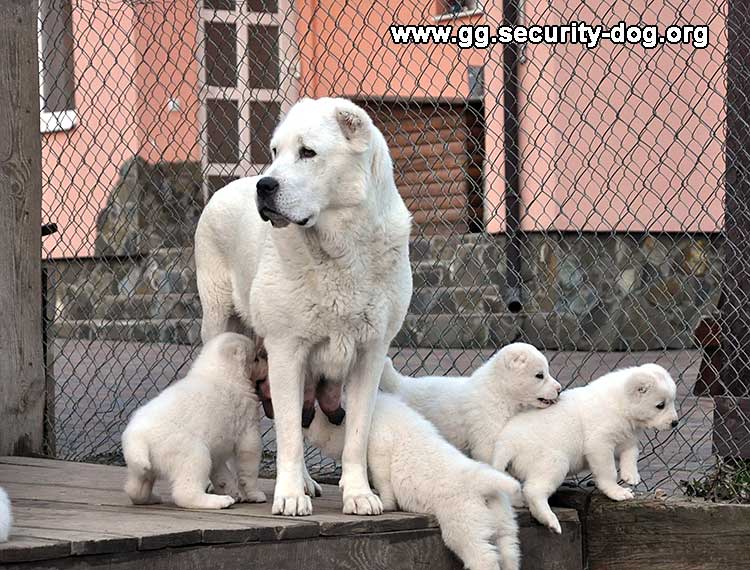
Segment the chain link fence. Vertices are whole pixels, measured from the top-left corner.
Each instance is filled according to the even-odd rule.
[[[644,478],[637,490],[704,493],[717,460],[724,465],[748,453],[748,338],[739,318],[748,302],[747,265],[737,271],[748,200],[729,199],[732,158],[727,114],[732,50],[747,54],[748,35],[728,27],[729,4],[723,0],[634,2],[377,0],[40,0],[39,34],[45,222],[56,222],[59,231],[43,240],[47,275],[48,453],[70,460],[121,462],[120,433],[133,410],[185,373],[199,344],[201,311],[196,289],[192,241],[196,222],[210,194],[234,178],[261,173],[270,160],[268,143],[275,124],[300,96],[347,96],[364,107],[384,134],[393,154],[397,185],[414,218],[411,252],[415,287],[409,314],[391,350],[396,366],[408,374],[469,374],[502,345],[526,340],[544,350],[563,386],[580,385],[616,367],[655,361],[669,369],[678,382],[679,429],[645,436],[640,466]],[[568,25],[568,36],[554,44],[494,41],[501,25]],[[640,31],[639,42],[601,40],[595,47],[574,43],[572,22],[622,29],[627,41]],[[672,25],[697,27],[689,37],[647,45],[654,25],[662,36]],[[337,466],[309,449],[310,471],[323,478],[335,476]],[[266,467],[273,469],[274,443],[270,421],[265,427]],[[432,26],[401,29],[401,44],[391,25]],[[734,66],[740,75],[750,69],[747,58]],[[736,272],[727,280],[728,256]]]

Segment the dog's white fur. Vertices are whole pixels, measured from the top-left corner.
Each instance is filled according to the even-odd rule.
[[[523,412],[510,420],[497,442],[493,464],[496,468],[509,471],[523,482],[523,495],[534,517],[555,532],[561,533],[560,524],[548,505],[548,499],[568,475],[576,474],[586,469],[590,470],[599,489],[612,500],[620,501],[634,497],[631,489],[618,485],[615,457],[620,459],[620,477],[626,484],[634,485],[641,481],[637,470],[638,440],[643,430],[648,428],[665,429],[675,426],[678,418],[675,406],[676,388],[674,380],[664,368],[653,363],[610,372],[584,387],[564,391],[555,405],[546,409]]]
[[[518,527],[507,494],[518,492],[520,485],[512,478],[465,456],[441,437],[433,425],[395,396],[381,392],[377,397],[368,448],[368,464],[373,484],[382,499],[385,510],[401,509],[410,512],[433,514],[438,520],[446,545],[458,555],[469,570],[518,570],[519,564]],[[341,457],[344,445],[344,428],[330,423],[324,414],[318,412],[305,435],[326,455],[335,459]]]
[[[274,407],[278,451],[275,495],[272,510],[274,514],[309,515],[313,504],[305,494],[301,416],[303,383],[320,377],[347,383],[348,399],[346,441],[342,462],[343,511],[356,514],[379,514],[383,506],[368,484],[366,459],[368,437],[376,393],[388,346],[403,322],[411,295],[412,284],[408,248],[411,218],[395,186],[391,159],[384,139],[365,112],[348,100],[325,98],[298,102],[276,129],[271,142],[274,159],[265,175],[279,182],[274,223],[283,218],[286,227],[275,227],[263,222],[257,209],[256,177],[237,180],[216,193],[203,212],[196,233],[197,282],[203,310],[202,332],[203,342],[228,329],[232,312],[264,339],[269,361],[269,378]],[[310,150],[318,154],[312,157],[301,154]]]
[[[179,507],[216,509],[228,507],[236,501],[262,502],[267,499],[257,484],[262,449],[258,403],[254,380],[265,377],[264,363],[256,361],[255,343],[245,336],[234,333],[224,333],[214,338],[205,345],[184,379],[179,380],[134,413],[122,436],[123,452],[128,468],[128,476],[125,489],[134,504],[147,504],[161,501],[152,491],[157,477],[164,477],[171,482],[173,500]],[[209,480],[221,494],[205,493]]]
[[[406,377],[397,372],[389,359],[386,363],[380,388],[387,392],[397,393],[402,399],[433,423],[449,442],[475,459],[489,464],[492,460],[495,444],[501,431],[509,419],[519,412],[529,408],[548,406],[557,399],[561,388],[559,383],[550,375],[548,362],[545,356],[534,347],[524,343],[513,343],[501,349],[469,377]]]
[[[13,520],[10,500],[4,489],[0,486],[0,542],[5,542],[9,538]]]

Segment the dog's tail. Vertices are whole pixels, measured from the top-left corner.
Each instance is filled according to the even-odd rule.
[[[8,540],[12,524],[12,514],[10,501],[6,493],[2,487],[0,487],[0,542],[4,542]]]
[[[383,392],[398,394],[401,387],[401,376],[395,368],[391,359],[386,357],[380,383],[380,387]]]
[[[478,463],[473,468],[473,473],[470,475],[473,486],[480,494],[486,498],[491,498],[496,496],[500,493],[506,494],[512,497],[516,495],[520,492],[520,483],[511,476],[496,470],[485,464]]]

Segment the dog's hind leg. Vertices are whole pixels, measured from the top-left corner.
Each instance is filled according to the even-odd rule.
[[[144,505],[160,503],[161,501],[160,497],[153,493],[153,489],[156,477],[154,473],[149,470],[143,469],[136,467],[129,467],[125,488],[126,493],[135,505]]]
[[[559,468],[555,465],[541,464],[534,467],[539,470],[539,474],[533,475],[524,483],[523,492],[527,504],[532,515],[537,521],[546,526],[556,533],[561,534],[561,527],[559,521],[548,504],[548,499],[557,489],[564,479],[567,472],[567,467]],[[546,476],[539,475],[544,473]]]
[[[493,532],[494,525],[484,501],[473,501],[469,500],[462,504],[460,509],[444,513],[437,513],[443,539],[447,547],[457,555],[469,570],[500,570],[500,562],[496,546],[490,542]]]
[[[508,501],[507,497],[502,496],[498,499],[490,500],[488,503],[497,524],[497,544],[502,570],[519,570],[521,556],[519,542],[519,530],[513,509]]]
[[[262,443],[259,424],[253,422],[246,430],[244,434],[238,443],[237,450],[237,459],[236,463],[242,499],[244,502],[259,503],[266,501],[266,496],[261,490],[258,484],[258,479],[262,450]]]
[[[172,496],[176,505],[183,508],[212,509],[220,509],[228,507],[235,502],[234,498],[228,495],[213,495],[205,492],[209,482],[211,470],[211,458],[208,450],[203,447],[198,447],[187,451],[180,457],[180,461],[174,467],[172,475]]]

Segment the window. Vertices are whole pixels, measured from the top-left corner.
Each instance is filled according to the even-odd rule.
[[[481,8],[479,0],[438,0],[438,13],[437,18],[440,19],[450,18],[476,14],[481,12]]]
[[[40,98],[40,129],[42,133],[73,129],[77,121],[74,97],[74,78],[72,16],[71,0],[40,0],[39,5],[38,31]]]

